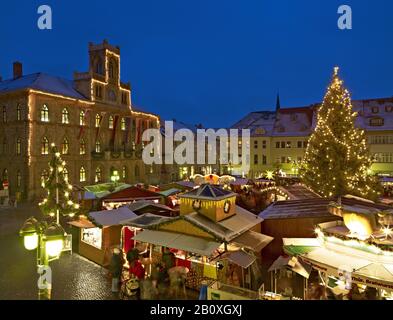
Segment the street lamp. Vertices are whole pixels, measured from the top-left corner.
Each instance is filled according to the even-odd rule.
[[[43,272],[39,271],[49,267],[49,262],[58,259],[63,249],[64,241],[66,234],[63,228],[59,224],[55,223],[49,225],[45,222],[39,222],[33,216],[25,221],[19,233],[24,239],[24,245],[27,250],[32,250],[37,249],[37,266],[40,274]],[[39,286],[39,300],[49,300],[51,296],[51,281],[50,277],[49,280],[45,277],[46,282],[42,280],[43,286]]]
[[[120,178],[119,174],[117,170],[115,170],[112,173],[111,180],[115,185],[120,179]]]

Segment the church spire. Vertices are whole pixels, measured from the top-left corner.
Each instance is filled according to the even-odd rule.
[[[279,93],[277,93],[276,104],[276,111],[280,110],[281,106],[280,105],[280,98]]]

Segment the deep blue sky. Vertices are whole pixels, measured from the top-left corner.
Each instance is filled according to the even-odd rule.
[[[282,105],[288,107],[307,105],[321,100],[329,80],[334,65],[340,65],[342,75],[354,98],[367,98],[393,96],[393,1],[389,0],[338,0],[257,0],[253,1],[213,0],[145,0],[133,1],[17,0],[0,2],[0,74],[5,78],[11,78],[13,60],[21,60],[24,65],[24,73],[44,72],[72,79],[72,71],[86,71],[88,62],[87,47],[89,41],[100,42],[106,37],[110,43],[121,46],[122,62],[122,80],[131,82],[133,89],[133,102],[168,119],[174,118],[190,123],[200,123],[214,127],[231,125],[250,111],[274,109],[277,90],[280,91]],[[53,10],[53,31],[40,31],[36,26],[38,5],[49,4]],[[353,10],[353,31],[342,31],[337,28],[337,8],[342,4],[350,4]]]

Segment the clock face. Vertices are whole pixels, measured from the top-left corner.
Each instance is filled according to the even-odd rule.
[[[224,204],[224,213],[229,213],[231,205],[230,201],[226,201]]]

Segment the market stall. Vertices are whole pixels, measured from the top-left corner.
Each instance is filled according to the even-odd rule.
[[[345,221],[338,221],[319,224],[316,230],[317,238],[309,239],[283,239],[284,249],[289,255],[300,257],[302,261],[306,263],[319,273],[321,283],[337,294],[346,295],[355,287],[361,292],[371,288],[378,290],[379,298],[393,299],[393,247],[392,232],[390,228],[383,225],[383,221],[390,221],[390,219],[380,219],[392,213],[377,211],[373,208],[350,206],[335,203],[330,206],[333,212],[343,217]]]
[[[214,281],[219,280],[224,283],[229,281],[227,275],[232,269],[235,274],[235,269],[240,268],[239,276],[233,276],[237,281],[237,286],[251,288],[253,283],[258,279],[258,262],[260,250],[273,239],[252,230],[257,230],[262,220],[249,212],[235,205],[235,194],[211,185],[202,185],[201,187],[181,195],[180,216],[176,217],[165,217],[147,214],[122,222],[125,230],[131,228],[140,228],[138,232],[132,238],[135,247],[139,243],[147,243],[149,247],[150,264],[154,264],[161,260],[167,249],[174,255],[176,266],[181,266],[188,269],[186,284],[189,288],[198,289],[203,281]]]
[[[120,221],[136,217],[135,213],[125,207],[114,210],[106,210],[89,213],[87,218],[78,218],[80,219],[68,223],[74,228],[73,235],[77,237],[78,245],[78,253],[83,256],[101,265],[106,266],[109,262],[112,248],[120,245],[120,238],[122,226],[120,225]]]

